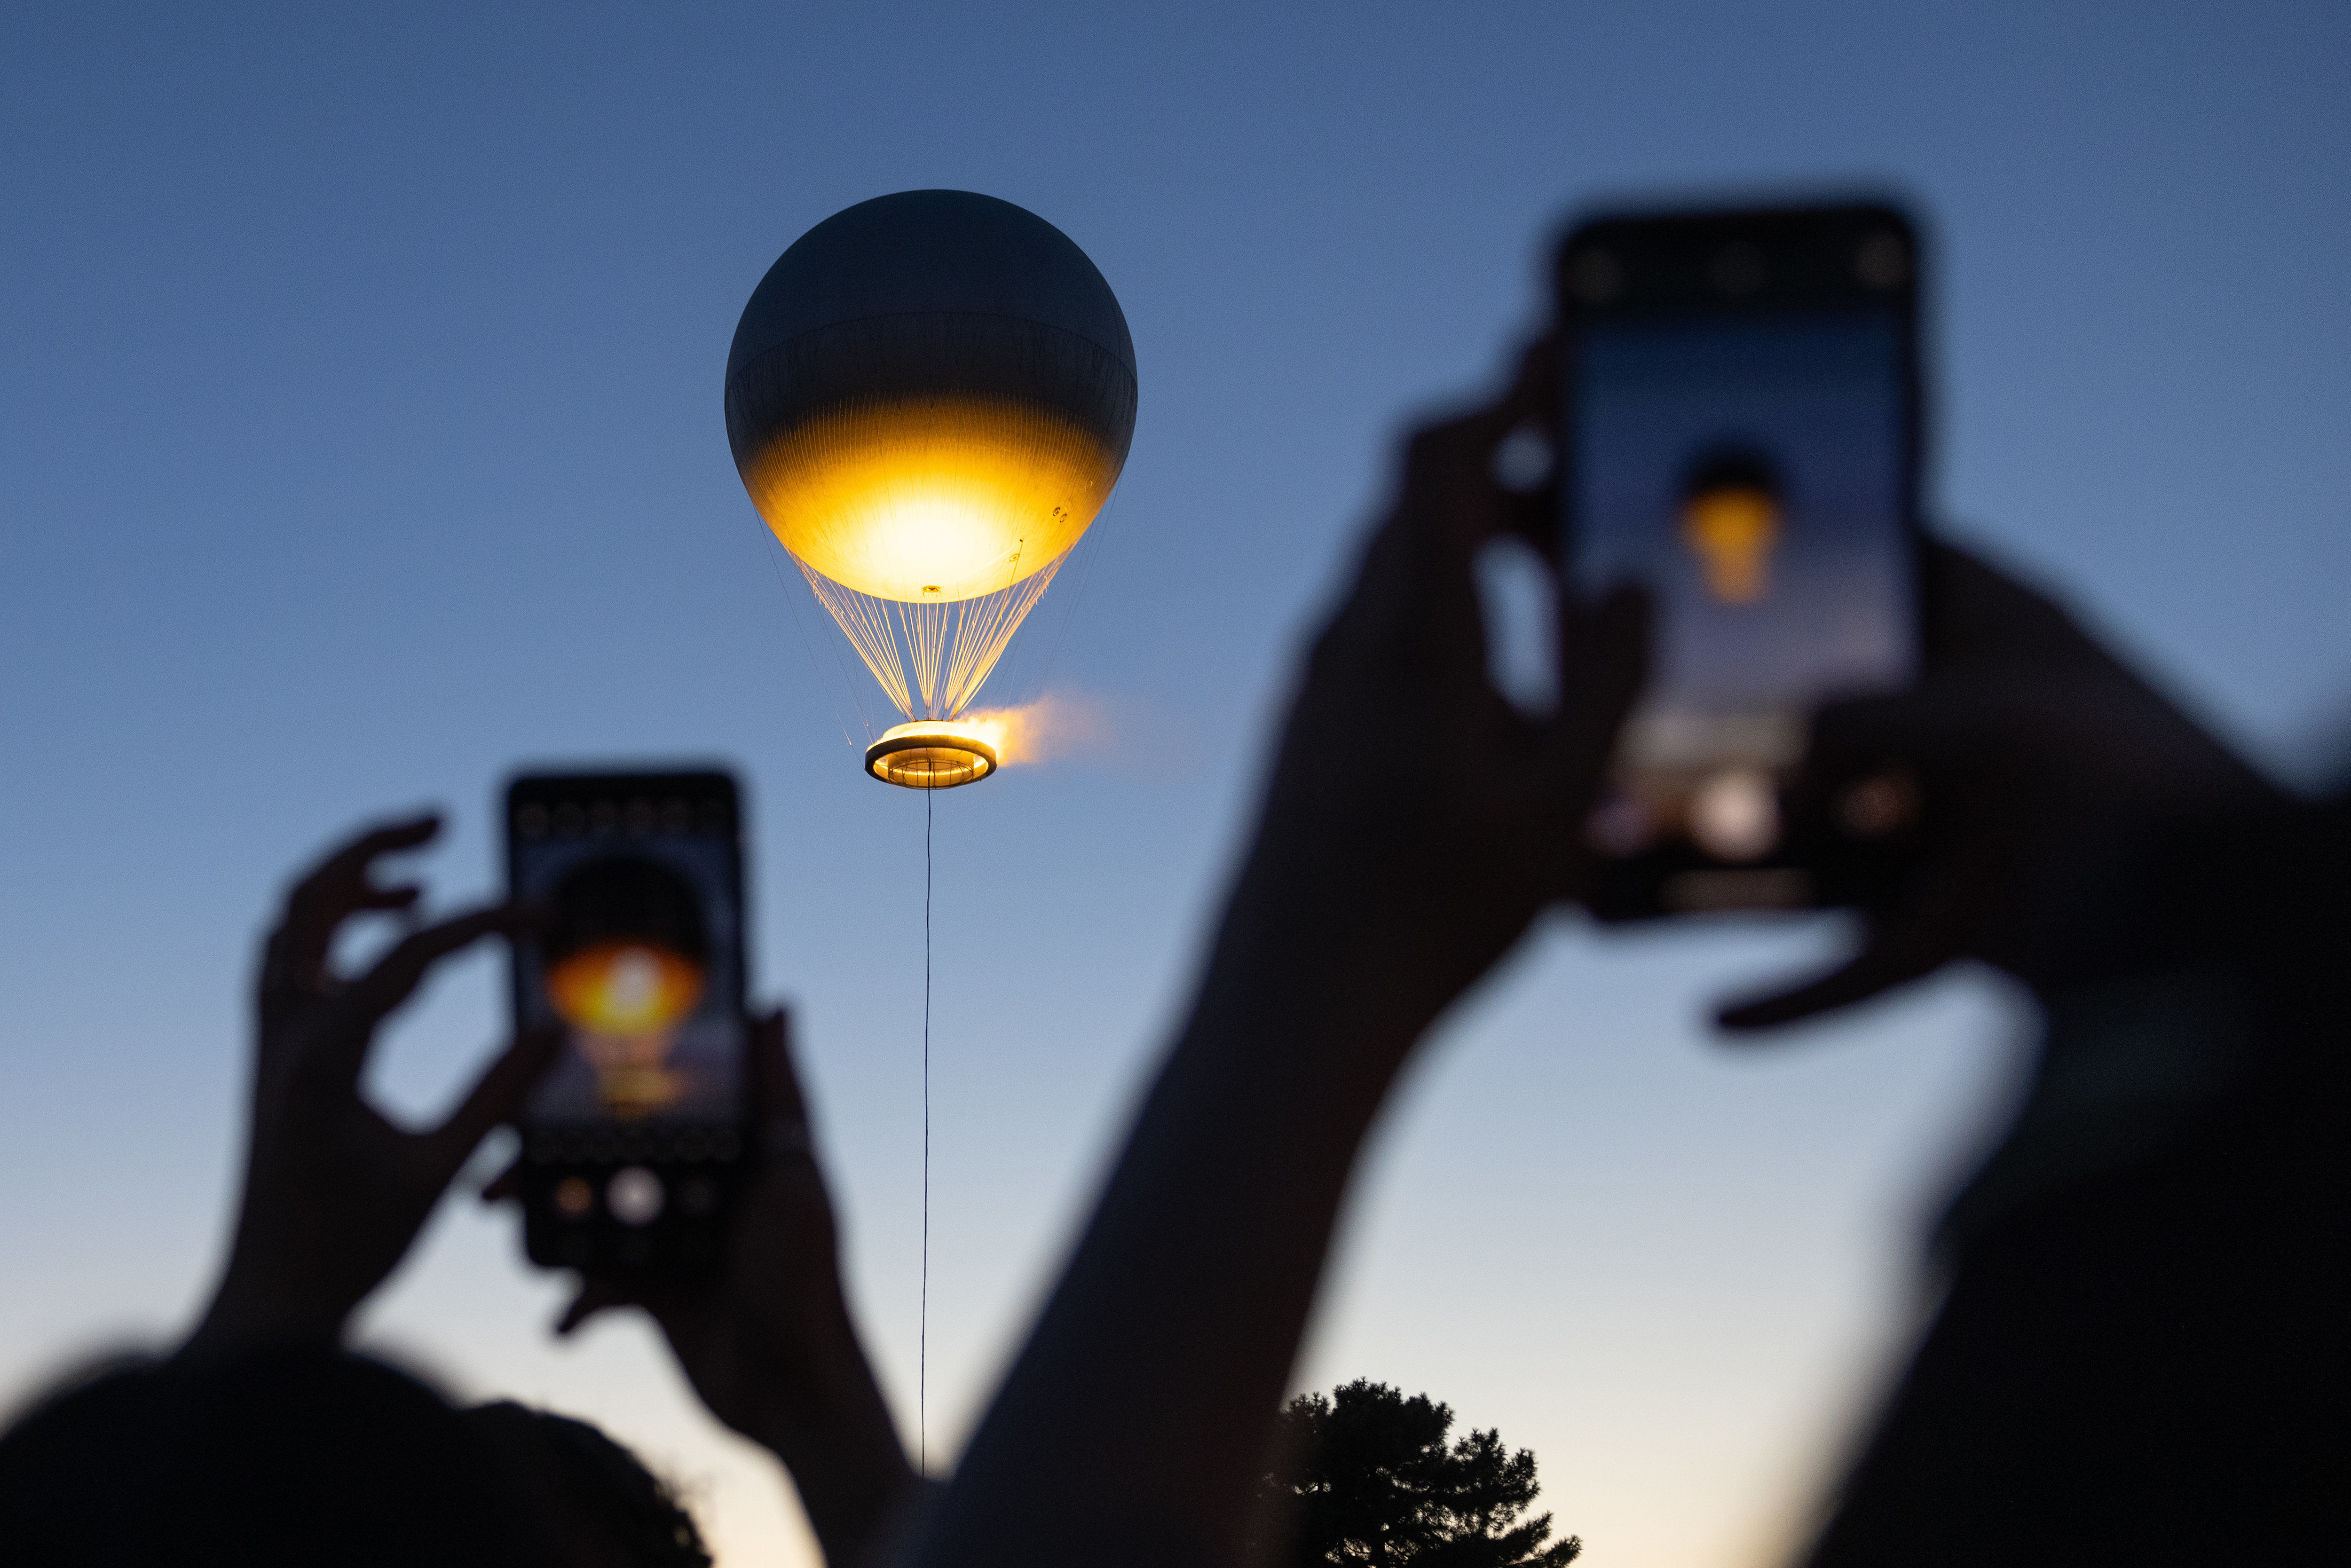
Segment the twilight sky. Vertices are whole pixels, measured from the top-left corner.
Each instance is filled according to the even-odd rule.
[[[737,312],[776,254],[839,207],[904,187],[963,186],[1025,204],[1078,241],[1120,294],[1140,360],[1142,414],[1121,491],[1007,672],[1090,717],[1088,746],[939,800],[929,1455],[947,1464],[1052,1267],[1181,995],[1245,815],[1290,657],[1381,490],[1402,421],[1479,387],[1537,311],[1542,243],[1569,205],[1612,195],[1892,184],[1935,225],[1933,506],[1952,528],[2065,590],[2202,713],[2281,772],[2307,774],[2351,710],[2349,502],[2351,12],[2333,4],[1288,5],[119,6],[96,0],[0,19],[0,1396],[99,1346],[167,1341],[203,1298],[233,1192],[250,947],[283,876],[357,818],[430,801],[455,815],[426,869],[444,904],[490,887],[492,792],[517,763],[724,758],[746,770],[757,819],[755,985],[795,1001],[847,1226],[857,1302],[911,1442],[915,1427],[922,800],[860,776],[852,695],[823,623],[758,525],[726,458],[719,382]],[[1564,920],[1528,946],[1428,1052],[1383,1132],[1299,1379],[1311,1387],[1364,1375],[1429,1393],[1540,1456],[1546,1501],[1604,1568],[1763,1563],[1802,1519],[1911,1314],[1916,1224],[2000,1102],[2026,1019],[1999,986],[1962,975],[1760,1052],[1720,1049],[1702,1023],[1708,998],[1833,946],[1834,919],[1595,934]],[[366,1336],[474,1396],[506,1391],[594,1417],[687,1484],[730,1565],[810,1559],[773,1472],[698,1414],[643,1324],[612,1319],[561,1347],[544,1335],[562,1287],[522,1264],[512,1221],[455,1200],[368,1318]],[[402,1019],[372,1077],[388,1105],[435,1108],[500,1027],[499,958],[485,950]]]

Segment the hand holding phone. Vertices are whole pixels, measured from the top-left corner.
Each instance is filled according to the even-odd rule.
[[[379,826],[343,843],[297,883],[266,946],[257,988],[256,1056],[245,1179],[232,1253],[218,1289],[187,1348],[195,1354],[223,1353],[268,1340],[336,1341],[349,1315],[398,1264],[450,1183],[490,1129],[511,1116],[557,1044],[550,1031],[525,1030],[484,1071],[442,1124],[421,1132],[396,1127],[365,1100],[359,1085],[379,1028],[442,959],[488,936],[524,927],[528,916],[509,905],[476,910],[411,933],[362,974],[337,975],[329,960],[337,937],[355,916],[412,908],[421,893],[413,883],[378,883],[374,874],[383,858],[424,845],[439,832],[437,817]]]
[[[1803,771],[1790,792],[1791,820],[1825,838],[1877,779],[1909,777],[1926,803],[1914,855],[1864,908],[1865,937],[1856,953],[1824,973],[1724,1009],[1720,1021],[1732,1030],[1767,1029],[1855,1004],[1966,956],[1984,961],[2043,993],[2179,959],[2161,946],[2184,923],[2166,903],[2210,904],[2215,911],[2242,906],[2229,883],[2251,868],[2223,867],[2184,895],[2164,872],[2162,837],[2199,820],[2248,820],[2285,806],[2286,797],[2083,631],[2062,607],[1962,549],[1930,542],[1923,572],[1929,659],[1917,690],[1833,705],[1819,715]]]
[[[681,1279],[627,1268],[589,1270],[556,1332],[566,1334],[607,1308],[637,1305],[653,1316],[704,1405],[726,1426],[771,1450],[788,1467],[830,1563],[864,1561],[893,1511],[906,1505],[917,1484],[847,1306],[841,1272],[837,1223],[792,1053],[789,1016],[778,1010],[752,1020],[747,1068],[760,1137],[719,1266],[707,1275]],[[512,1173],[484,1197],[514,1196]]]

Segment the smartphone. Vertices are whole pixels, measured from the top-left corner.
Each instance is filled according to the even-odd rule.
[[[1562,579],[1588,599],[1626,580],[1646,586],[1655,612],[1650,686],[1622,736],[1607,789],[1588,829],[1600,861],[1590,904],[1603,918],[1840,904],[1859,897],[1894,849],[1791,830],[1783,793],[1802,761],[1811,714],[1826,700],[1906,687],[1919,667],[1920,398],[1917,229],[1888,204],[1846,205],[1600,214],[1573,226],[1558,251],[1556,281],[1562,347],[1556,465]]]
[[[691,1273],[715,1265],[750,1151],[741,791],[728,773],[707,771],[530,774],[512,779],[505,800],[509,893],[543,907],[544,923],[513,942],[512,996],[517,1028],[559,1027],[566,1039],[561,1054],[528,1095],[520,1120],[526,1252],[538,1265]]]

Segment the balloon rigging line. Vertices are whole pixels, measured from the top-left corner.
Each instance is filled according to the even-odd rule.
[[[925,888],[924,930],[924,994],[922,1072],[923,1118],[923,1147],[920,1307],[918,1328],[918,1474],[927,1475],[926,1390],[927,1330],[927,1278],[930,1175],[930,1032],[932,967],[933,821],[935,790],[925,789]]]
[[[857,743],[850,735],[849,728],[834,701],[831,686],[825,679],[822,664],[815,653],[793,595],[772,552],[781,548],[771,533],[762,528],[763,553],[773,570],[798,637],[815,674],[827,702],[828,711],[841,729],[846,744],[854,747]],[[870,728],[860,713],[861,727]],[[847,684],[846,671],[842,669],[843,683]],[[834,658],[838,665],[838,650]]]
[[[862,661],[893,703],[906,717],[952,718],[968,705],[1002,657],[1013,635],[1070,557],[1066,552],[1028,577],[993,593],[949,602],[912,603],[870,596],[831,580],[794,556],[812,591],[843,630]]]

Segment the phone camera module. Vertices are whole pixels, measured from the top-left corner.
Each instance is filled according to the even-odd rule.
[[[574,1220],[584,1219],[591,1213],[594,1206],[593,1192],[590,1183],[583,1177],[573,1176],[559,1180],[555,1186],[552,1196],[554,1207],[565,1218]]]

